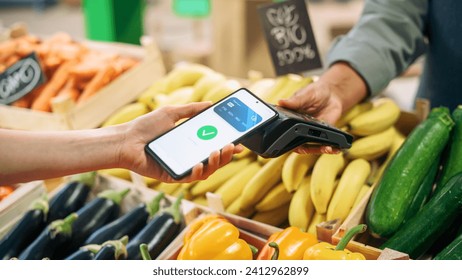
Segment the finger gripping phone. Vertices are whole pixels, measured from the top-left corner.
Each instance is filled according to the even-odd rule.
[[[213,151],[220,150],[226,145],[230,143],[236,144],[247,135],[269,123],[277,117],[277,111],[271,106],[261,100],[247,89],[241,88],[193,117],[187,120],[148,143],[145,147],[145,151],[157,161],[174,179],[180,179],[188,175],[196,164],[201,162],[206,163],[210,155]]]

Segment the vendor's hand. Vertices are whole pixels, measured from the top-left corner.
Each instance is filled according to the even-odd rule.
[[[366,84],[362,79],[348,64],[341,62],[333,65],[317,81],[298,91],[294,95],[287,99],[281,99],[278,105],[294,110],[309,114],[318,119],[334,125],[344,112],[365,98],[367,91]],[[307,147],[302,145],[294,151],[301,153],[337,153],[341,151],[328,146],[314,147]]]
[[[155,178],[163,182],[188,182],[206,179],[219,168],[230,162],[234,153],[241,152],[243,148],[239,145],[228,144],[220,151],[216,151],[211,154],[206,165],[199,163],[193,169],[191,174],[180,180],[173,179],[158,163],[145,153],[144,148],[147,143],[157,136],[174,127],[177,122],[182,119],[191,117],[210,106],[211,102],[201,102],[183,105],[171,106],[165,106],[138,118],[131,122],[124,124],[126,131],[122,147],[120,147],[120,165],[144,176]]]

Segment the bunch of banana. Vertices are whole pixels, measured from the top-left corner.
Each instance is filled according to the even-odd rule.
[[[280,226],[287,220],[290,203],[286,203],[274,209],[269,210],[265,211],[258,211],[250,218],[253,220],[274,226]]]
[[[281,156],[276,158],[272,158],[266,163],[263,166],[245,186],[243,190],[241,195],[240,208],[245,209],[253,208],[265,195],[268,191],[276,185],[281,179],[281,175],[282,167],[288,155],[289,154],[285,154]]]
[[[388,153],[393,142],[394,137],[396,130],[394,126],[391,126],[383,131],[370,135],[363,137],[358,139],[353,142],[351,148],[346,152],[346,156],[351,159],[362,158],[368,160],[373,160],[379,158]]]
[[[373,103],[373,107],[365,112],[361,113],[348,122],[349,128],[349,132],[355,135],[361,136],[365,136],[375,134],[381,132],[394,125],[398,119],[400,115],[400,109],[394,100],[387,98],[379,98]]]
[[[365,112],[370,110],[373,106],[372,102],[368,101],[367,101],[354,105],[350,110],[349,110],[342,115],[335,125],[335,126],[340,128],[345,126],[346,125],[353,119],[359,115]]]
[[[259,212],[263,212],[272,210],[282,206],[290,202],[292,198],[293,194],[288,192],[284,186],[284,185],[281,181],[267,193],[255,206],[255,210]]]
[[[256,173],[261,169],[261,165],[257,162],[253,161],[239,170],[233,173],[233,176],[230,178],[220,186],[218,188],[214,193],[220,195],[222,200],[223,205],[225,209],[231,205],[240,195],[245,186]],[[203,181],[205,182],[209,180]]]
[[[204,195],[208,192],[213,192],[219,188],[222,184],[228,180],[235,174],[242,170],[247,168],[250,162],[250,158],[244,158],[239,160],[234,160],[229,163],[216,171],[216,172],[209,176],[207,180],[200,181],[191,188],[191,194],[196,197],[197,196]]]
[[[343,221],[348,215],[361,189],[366,182],[371,170],[370,164],[367,160],[359,158],[352,161],[347,165],[340,178],[339,182],[330,202],[327,211],[326,219],[329,220],[339,219]]]
[[[167,74],[165,82],[165,90],[168,94],[173,91],[182,87],[194,85],[197,81],[205,75],[209,74],[215,71],[206,66],[201,64],[191,63],[180,63],[175,66],[172,71]]]
[[[143,103],[139,102],[135,102],[123,106],[119,109],[104,122],[101,126],[104,127],[115,125],[127,122],[132,120],[149,112],[150,112],[150,109]]]
[[[319,156],[314,154],[299,154],[292,151],[284,163],[282,170],[282,181],[284,186],[289,193],[295,192],[298,188],[303,179],[307,173],[314,165]]]
[[[288,217],[289,224],[299,228],[303,231],[307,231],[315,211],[311,196],[310,183],[311,185],[311,176],[309,175],[304,177],[300,185],[294,194],[290,202]]]
[[[336,186],[335,182],[337,177],[343,169],[345,164],[345,160],[342,152],[337,154],[322,154],[316,162],[313,168],[311,175],[311,196],[314,206],[316,210],[319,214],[326,214],[329,203],[334,192]]]

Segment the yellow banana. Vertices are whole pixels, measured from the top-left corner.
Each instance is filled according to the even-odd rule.
[[[267,211],[257,212],[253,215],[251,219],[255,221],[261,222],[267,224],[277,227],[284,223],[287,219],[288,215],[289,203],[287,203],[277,208]]]
[[[239,197],[248,181],[261,169],[261,165],[257,162],[251,162],[246,166],[242,169],[233,173],[231,178],[230,178],[220,186],[218,188],[214,193],[220,195],[224,206],[226,208],[234,201]]]
[[[326,221],[326,215],[324,214],[320,214],[316,212],[314,213],[309,226],[307,232],[313,234],[317,236],[317,225],[321,223]]]
[[[174,105],[185,104],[189,102],[191,102],[191,97],[195,89],[191,86],[186,86],[177,89],[172,92],[168,94],[158,94],[152,98],[153,100],[153,105],[152,105],[154,109],[162,107],[168,105]]]
[[[370,164],[367,160],[361,159],[356,159],[348,163],[341,176],[339,182],[330,202],[327,211],[326,219],[329,220],[339,219],[343,221],[348,215],[361,188],[366,182],[371,170]]]
[[[373,160],[379,158],[384,155],[389,151],[393,141],[396,129],[392,126],[381,132],[367,136],[361,138],[354,141],[353,142],[351,147],[346,153],[347,158],[353,159],[362,158],[368,160]]]
[[[144,181],[146,185],[147,186],[151,188],[156,185],[160,183],[160,181],[156,179],[145,176],[143,176]]]
[[[201,181],[194,185],[191,189],[191,194],[194,196],[203,195],[208,192],[214,192],[218,187],[229,179],[241,170],[245,169],[247,167],[251,160],[247,158],[245,158],[238,160],[234,160],[229,163],[216,171],[205,180]]]
[[[228,206],[225,211],[228,213],[248,218],[248,217],[252,216],[255,211],[253,208],[243,209],[240,208],[241,200],[241,196],[240,196]]]
[[[152,98],[158,94],[164,94],[165,90],[163,85],[165,84],[164,79],[163,79],[156,81],[152,86],[147,89],[138,97],[137,102],[143,103],[151,109],[151,110],[154,109],[154,99]]]
[[[335,187],[335,183],[337,175],[341,172],[344,166],[345,162],[342,152],[337,154],[322,154],[316,162],[314,166],[312,171],[311,184],[311,195],[314,206],[317,212],[321,214],[326,214],[328,205],[334,192]]]
[[[299,90],[303,88],[314,81],[312,79],[311,77],[303,77],[297,78],[299,77],[293,77],[293,74],[289,74],[289,79],[290,81],[283,91],[281,91],[277,98],[276,102],[277,102],[281,99],[289,98],[293,95]]]
[[[373,105],[373,103],[369,101],[365,101],[363,102],[355,105],[341,116],[341,118],[336,122],[335,126],[338,127],[342,127],[346,125],[354,118],[363,113],[372,109]]]
[[[252,83],[248,88],[250,91],[259,97],[263,100],[267,100],[267,95],[270,91],[271,88],[275,86],[276,80],[272,78],[266,78],[259,80]]]
[[[354,118],[349,122],[350,132],[355,135],[364,136],[375,134],[381,132],[394,125],[398,119],[400,115],[400,109],[396,103],[392,99],[388,98],[381,98],[375,102],[373,108],[359,115]]]
[[[275,84],[266,92],[264,96],[262,96],[262,99],[267,102],[273,104],[278,101],[277,96],[280,91],[284,90],[285,86],[289,83],[289,77],[286,75],[282,75],[284,76],[280,76],[275,79]]]
[[[226,81],[226,77],[222,74],[217,72],[213,72],[205,75],[198,80],[194,85],[194,91],[191,97],[191,102],[197,102],[202,100],[206,93],[210,91],[213,88],[219,85],[224,83]]]
[[[211,101],[214,103],[222,99],[240,88],[241,88],[241,84],[239,81],[232,79],[228,80],[227,80],[223,83],[221,83],[216,86],[211,88],[211,90],[206,93],[203,98],[202,101]]]
[[[262,165],[263,165],[267,163],[272,159],[270,158],[265,158],[259,155],[257,157],[257,161]]]
[[[292,198],[293,194],[289,193],[284,186],[282,182],[278,184],[269,191],[255,206],[255,210],[259,211],[257,212],[262,212],[272,210],[290,202]]]
[[[353,204],[352,209],[356,208],[360,203],[367,193],[367,192],[371,190],[371,188],[368,184],[364,184],[361,188]]]
[[[244,146],[243,147],[243,151],[239,153],[234,155],[235,160],[236,159],[240,159],[248,157],[251,157],[252,159],[256,159],[257,157],[255,153],[251,150]]]
[[[98,173],[115,177],[129,181],[131,181],[131,175],[129,170],[121,168],[113,168],[109,169],[103,169],[98,171]]]
[[[192,183],[182,183],[171,195],[175,197],[177,197],[181,194],[183,194],[184,198],[188,200],[191,200],[193,197],[189,191],[191,187],[196,183],[194,182],[190,182]]]
[[[299,186],[306,174],[314,165],[319,156],[314,154],[299,154],[292,151],[284,163],[282,170],[282,181],[285,187],[288,192],[295,192]]]
[[[178,65],[171,71],[167,74],[165,84],[165,92],[169,93],[179,88],[187,86],[192,86],[201,78],[205,75],[215,71],[204,65],[192,63],[185,63],[181,65]]]
[[[208,203],[207,198],[204,196],[199,196],[192,198],[192,200],[191,201],[202,206],[208,207],[209,206]]]
[[[303,231],[307,231],[307,229],[314,213],[315,212],[313,203],[311,197],[310,187],[311,181],[311,176],[309,175],[304,177],[299,187],[295,192],[291,200],[289,209],[288,218],[289,224],[299,228]]]
[[[155,185],[155,190],[171,195],[180,188],[181,184],[182,183],[169,183],[161,182],[161,183],[156,186]]]
[[[147,113],[150,112],[149,108],[143,103],[137,102],[133,102],[135,103],[131,103],[124,106],[119,109],[108,118],[102,125],[102,127],[105,127],[119,124],[127,122]]]
[[[276,158],[273,158],[261,168],[249,182],[245,186],[242,193],[241,198],[241,204],[240,206],[242,209],[253,208],[257,202],[258,203],[271,188],[281,180],[281,176],[282,166],[288,155],[287,153]]]

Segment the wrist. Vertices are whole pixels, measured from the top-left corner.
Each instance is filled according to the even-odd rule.
[[[363,78],[346,62],[337,62],[332,64],[328,70],[319,78],[321,82],[328,83],[330,87],[334,89],[333,92],[338,98],[342,105],[342,109],[343,113],[348,110],[356,104],[361,102],[363,100],[368,96],[368,90],[367,85]]]

